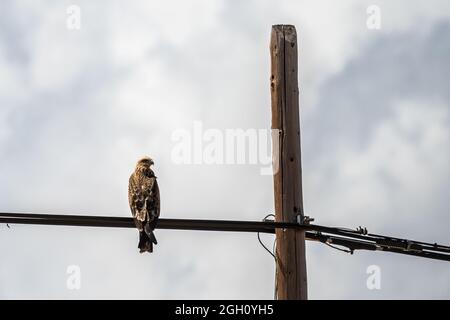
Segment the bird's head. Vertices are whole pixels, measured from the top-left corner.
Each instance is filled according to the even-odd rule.
[[[143,157],[138,161],[136,165],[136,169],[150,169],[150,167],[154,164],[153,160],[149,157]]]

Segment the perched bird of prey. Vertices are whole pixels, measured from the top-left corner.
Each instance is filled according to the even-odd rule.
[[[152,159],[148,157],[144,157],[137,162],[135,170],[131,175],[129,180],[128,195],[130,208],[136,225],[139,231],[139,241],[138,248],[140,249],[140,253],[153,251],[153,244],[157,245],[157,241],[153,232],[156,226],[158,218],[160,214],[160,199],[159,190],[156,177],[151,167],[154,163]]]

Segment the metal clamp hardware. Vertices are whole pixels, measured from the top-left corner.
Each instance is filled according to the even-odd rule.
[[[368,232],[367,228],[359,226],[356,230],[357,232],[363,235],[367,235],[368,233]]]
[[[301,225],[310,225],[310,223],[314,221],[314,218],[308,217],[310,216],[305,216],[297,215],[297,223]]]

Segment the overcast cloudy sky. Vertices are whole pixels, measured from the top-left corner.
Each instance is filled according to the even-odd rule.
[[[205,129],[270,129],[269,42],[271,24],[295,24],[299,39],[300,91],[305,212],[319,224],[352,227],[365,226],[372,232],[450,245],[449,187],[450,71],[450,2],[444,1],[267,1],[39,1],[2,0],[0,4],[0,211],[16,211],[128,216],[127,180],[139,156],[152,155],[161,190],[162,217],[180,218],[260,220],[274,209],[272,177],[261,175],[259,165],[177,165],[171,160],[172,134],[177,128],[192,131],[194,121],[201,121]],[[135,298],[139,299],[216,298],[272,299],[274,280],[274,260],[260,247],[255,234],[222,233],[157,230],[159,243],[153,254],[139,255],[137,248],[137,230],[14,225],[0,225],[0,298]],[[450,267],[444,262],[380,252],[357,252],[351,256],[316,243],[307,243],[309,294],[311,299],[351,299],[450,298]],[[381,290],[368,290],[366,267],[377,264],[381,271]],[[67,289],[67,268],[73,264],[81,269],[81,289]],[[81,10],[81,30],[67,29],[68,6],[77,5]],[[381,11],[381,29],[367,29],[368,5],[377,5]],[[263,236],[268,245],[272,245],[272,236]]]

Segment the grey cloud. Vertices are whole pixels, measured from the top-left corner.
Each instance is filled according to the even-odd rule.
[[[448,194],[449,188],[449,173],[447,164],[450,157],[448,141],[450,98],[446,78],[450,70],[448,38],[450,34],[450,22],[441,20],[428,32],[407,32],[399,34],[380,35],[376,41],[372,42],[356,57],[347,63],[343,70],[326,81],[320,89],[318,103],[303,119],[303,154],[306,185],[306,205],[318,221],[350,226],[365,225],[373,232],[446,243],[450,241],[447,230],[450,223]],[[353,257],[345,257],[338,253],[323,252],[311,243],[309,264],[311,289],[313,297],[378,299],[395,298],[449,298],[450,273],[445,263],[384,254],[358,253]],[[406,100],[404,112],[419,112],[424,120],[416,119],[415,128],[410,128],[408,132],[394,131],[381,142],[387,148],[370,151],[380,131],[397,121],[399,109],[398,101]],[[371,264],[380,265],[382,272],[382,291],[371,291],[365,288],[365,269]],[[444,130],[438,141],[444,143],[435,148],[426,149],[421,142],[429,130]],[[410,164],[418,161],[420,172],[404,169],[401,174],[393,171],[395,164],[393,151],[403,155],[403,167],[408,168]],[[345,172],[346,165],[344,161],[354,161],[354,165],[363,165],[363,169],[358,173],[359,168],[355,167],[356,174],[350,179]],[[358,197],[365,188],[374,191],[366,198],[362,197],[366,204],[356,210],[353,204],[362,200]],[[398,150],[391,150],[390,143],[400,137],[401,143],[396,144]],[[443,116],[429,118],[430,113]],[[314,182],[317,177],[321,179],[319,184]],[[442,159],[442,166],[435,167]]]
[[[217,20],[207,29],[192,17],[193,31],[186,42],[169,41],[162,26],[149,17],[153,12],[143,4],[122,8],[84,4],[84,26],[81,33],[70,34],[52,24],[39,28],[30,28],[29,23],[37,26],[49,20],[43,11],[34,11],[32,21],[2,20],[0,46],[7,48],[6,60],[13,64],[23,87],[22,94],[8,93],[0,97],[2,113],[12,133],[9,139],[0,144],[0,210],[51,211],[66,213],[127,215],[126,181],[137,157],[145,153],[154,155],[162,192],[163,214],[167,217],[239,219],[258,220],[273,210],[272,177],[260,176],[258,166],[215,166],[175,165],[170,160],[171,132],[178,127],[190,128],[194,119],[203,120],[205,128],[268,128],[270,124],[269,58],[268,45],[271,19],[286,21],[289,17],[265,3],[262,10],[271,13],[269,17],[253,12],[255,6],[241,5],[241,11],[227,4],[217,14]],[[319,76],[326,79],[316,94],[319,98],[316,105],[304,107],[302,115],[305,203],[307,211],[322,223],[367,223],[378,232],[433,241],[450,242],[447,235],[448,183],[442,183],[440,165],[428,159],[431,191],[423,193],[423,205],[407,198],[417,196],[417,190],[404,191],[393,182],[388,162],[378,171],[370,169],[357,178],[360,184],[366,174],[377,181],[368,180],[359,188],[347,183],[350,179],[335,160],[352,162],[358,156],[378,155],[376,135],[385,125],[397,136],[397,98],[417,104],[414,110],[421,113],[424,101],[436,101],[434,109],[448,110],[449,98],[445,78],[447,73],[449,22],[441,21],[431,31],[382,34],[359,50],[342,70],[328,79],[326,69]],[[117,230],[16,226],[0,226],[0,247],[3,253],[0,269],[0,298],[273,298],[274,261],[259,245],[254,234],[158,231],[159,244],[152,256],[140,256],[136,251],[137,237],[135,230]],[[426,297],[449,298],[447,268],[442,263],[372,252],[348,256],[318,244],[308,243],[309,278],[311,298],[396,298]],[[383,201],[383,211],[372,207],[359,217],[353,201],[364,205],[364,199],[349,200],[358,189],[389,190],[397,201]],[[51,60],[38,60],[39,41],[31,46],[28,40],[41,32],[53,37],[53,44],[74,68],[66,70]],[[145,52],[137,58],[116,58],[116,31],[139,33],[141,24],[152,26],[148,39],[140,32],[137,43],[128,49]],[[371,264],[380,264],[383,274],[383,289],[378,292],[367,291],[365,268]],[[82,269],[82,291],[66,290],[66,266],[78,263]],[[397,145],[412,148],[424,136],[420,131],[415,139],[407,140],[400,134]],[[308,63],[314,60],[312,52],[301,57],[309,79],[315,78]],[[42,63],[55,78],[46,85],[46,73],[34,74],[37,63]],[[2,8],[12,16],[20,15],[20,7],[2,1]],[[310,26],[303,45],[312,48],[314,28]],[[417,144],[417,150],[412,152],[414,159],[427,153],[426,145]],[[448,120],[433,118],[442,130],[448,130]],[[448,160],[448,149],[442,148],[438,154]],[[53,13],[64,12],[64,5],[58,5]],[[417,122],[429,132],[426,120]],[[139,8],[135,26],[127,26],[135,17]],[[90,54],[78,56],[74,48]],[[301,88],[317,89],[307,82]],[[119,28],[112,20],[119,17]],[[427,220],[427,229],[419,227]],[[26,40],[13,40],[20,35]],[[431,211],[424,213],[423,206]]]

